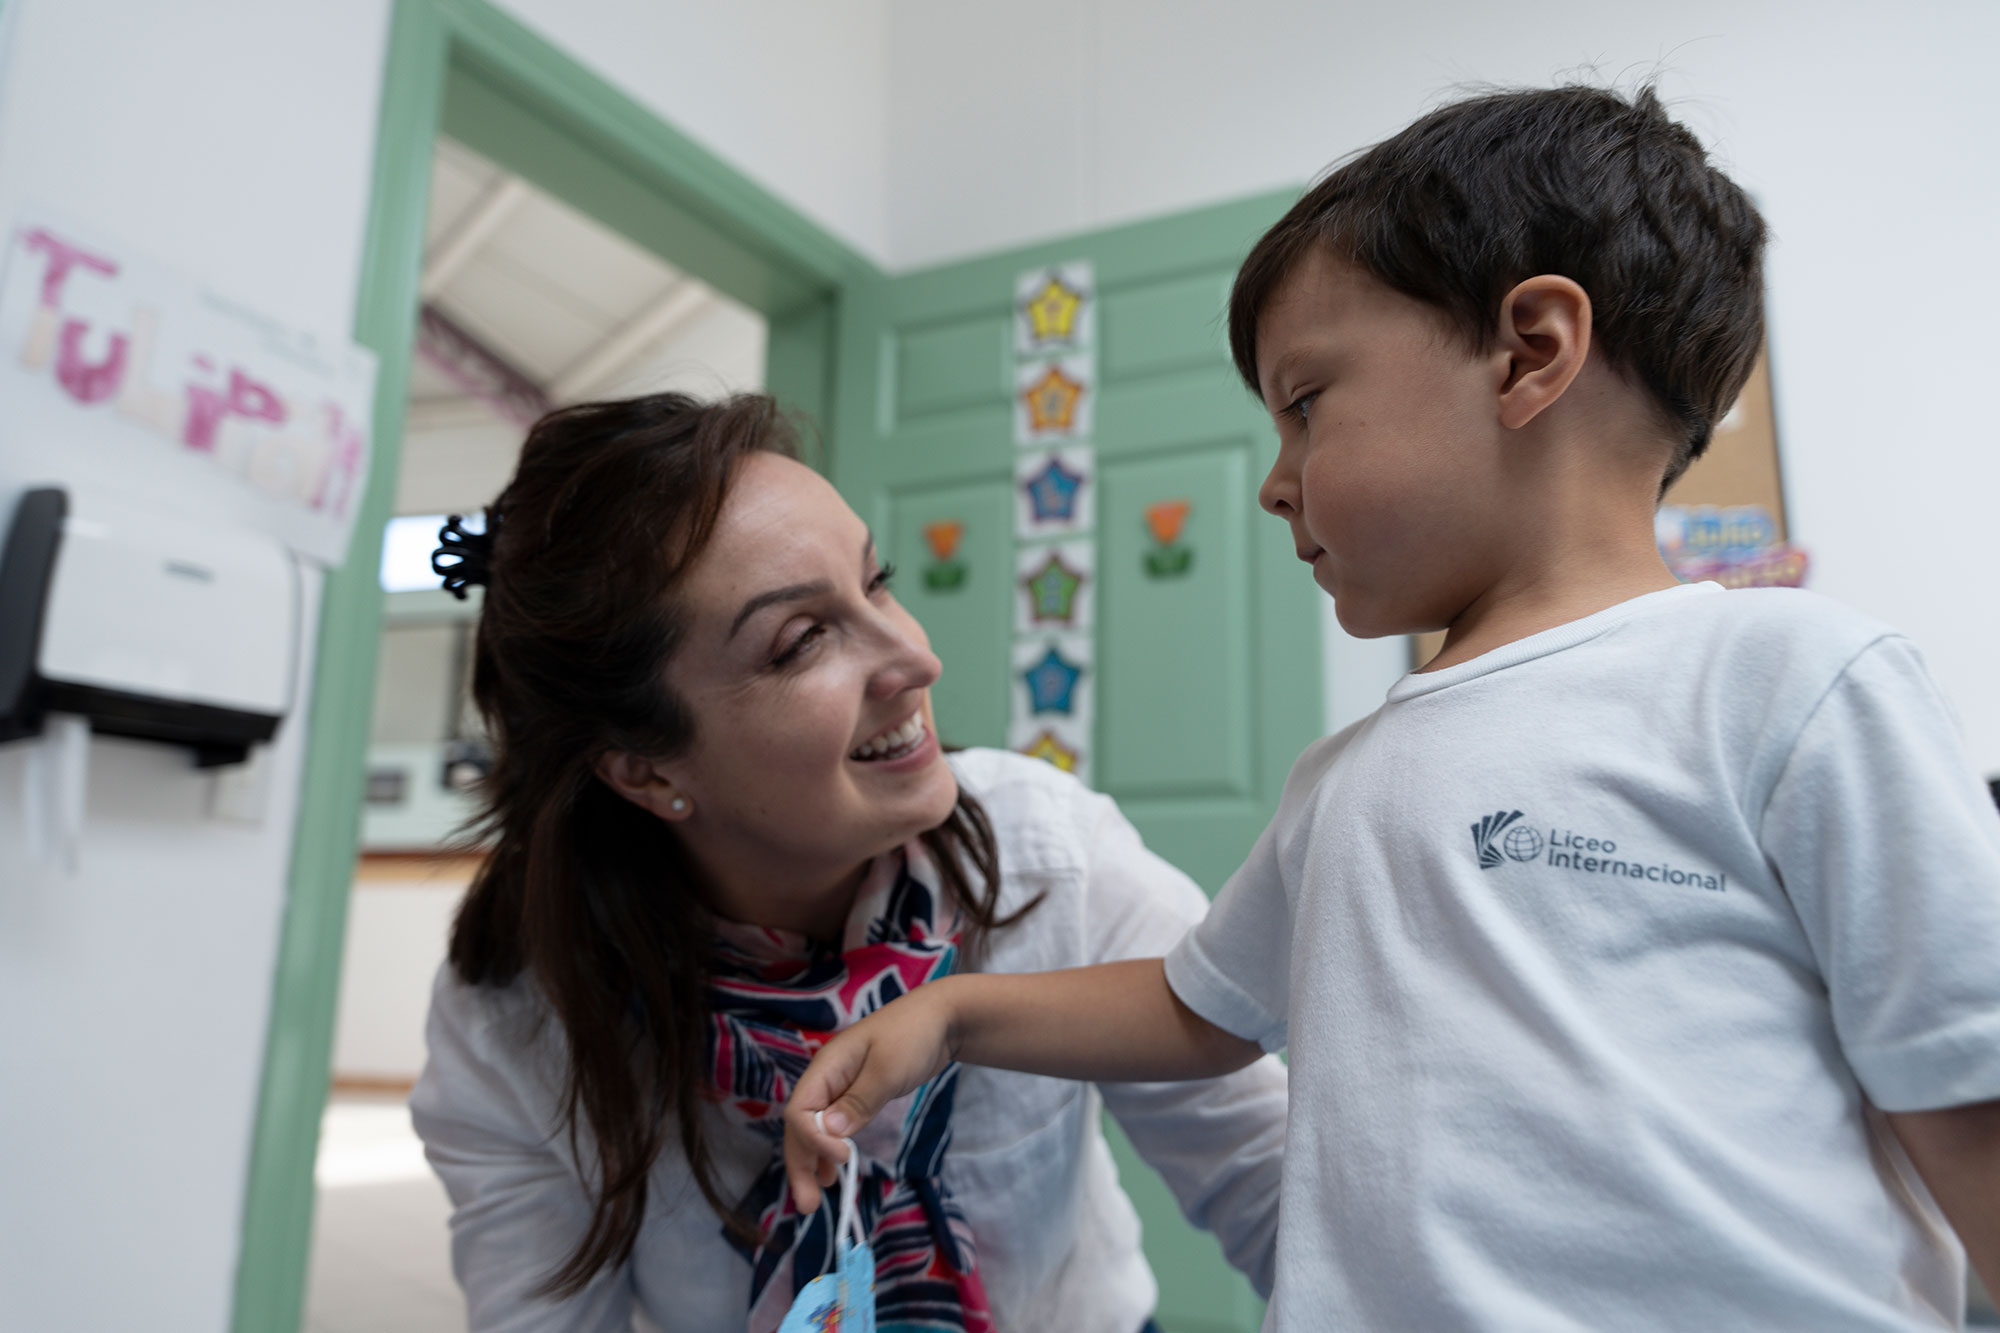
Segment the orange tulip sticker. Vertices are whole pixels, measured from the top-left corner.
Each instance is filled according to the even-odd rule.
[[[949,561],[956,553],[964,532],[964,522],[957,520],[943,520],[926,524],[923,529],[925,539],[937,561]]]
[[[1193,551],[1178,543],[1192,509],[1192,503],[1186,499],[1162,500],[1146,507],[1143,512],[1147,527],[1157,546],[1145,554],[1145,566],[1149,575],[1155,578],[1178,577],[1186,574],[1191,565]]]
[[[1191,502],[1186,500],[1166,500],[1150,505],[1144,510],[1146,522],[1156,542],[1167,547],[1177,541],[1192,507]]]
[[[926,588],[941,592],[956,589],[964,582],[967,571],[964,562],[955,559],[966,526],[960,520],[940,520],[925,525],[922,530],[924,538],[934,557],[934,562],[923,571]]]

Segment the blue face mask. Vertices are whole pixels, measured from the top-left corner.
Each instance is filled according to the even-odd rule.
[[[876,1333],[874,1281],[875,1267],[872,1252],[861,1231],[858,1208],[858,1153],[851,1140],[847,1141],[848,1155],[841,1168],[839,1219],[835,1230],[836,1270],[816,1278],[801,1289],[777,1333]]]

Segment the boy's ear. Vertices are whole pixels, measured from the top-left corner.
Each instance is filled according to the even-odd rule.
[[[1499,310],[1498,345],[1506,361],[1500,392],[1501,424],[1513,430],[1527,425],[1567,390],[1584,366],[1591,345],[1592,311],[1589,295],[1573,279],[1545,273],[1522,281],[1506,294]]]
[[[594,766],[597,776],[618,795],[664,820],[675,823],[686,818],[691,811],[691,803],[655,762],[630,751],[614,750],[599,756]]]

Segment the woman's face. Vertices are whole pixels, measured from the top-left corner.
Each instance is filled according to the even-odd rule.
[[[944,821],[957,799],[957,786],[934,734],[928,689],[941,671],[920,625],[896,602],[866,527],[828,482],[796,460],[759,452],[740,463],[709,543],[679,589],[689,626],[666,671],[669,686],[686,701],[695,720],[691,750],[659,767],[689,807],[676,825],[685,843],[716,884],[719,911],[763,924],[785,924],[784,898],[821,893],[864,861]]]

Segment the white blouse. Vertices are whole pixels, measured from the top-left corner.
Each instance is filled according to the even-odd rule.
[[[1287,1071],[1269,1056],[1229,1077],[1192,1083],[1091,1085],[975,1067],[962,1069],[944,1177],[976,1236],[979,1267],[999,1329],[1084,1333],[1134,1333],[1153,1311],[1158,1291],[1140,1248],[1139,1221],[1120,1186],[1099,1118],[1107,1106],[1143,1158],[1160,1171],[1192,1223],[1214,1232],[1227,1258],[1267,1295],[1272,1280],[1287,1102]],[[523,979],[503,989],[463,986],[446,966],[437,977],[427,1032],[429,1060],[410,1101],[414,1124],[453,1201],[452,1259],[475,1333],[559,1329],[571,1333],[653,1327],[672,1333],[720,1333],[745,1327],[751,1271],[698,1191],[672,1136],[653,1172],[646,1215],[631,1259],[562,1303],[529,1294],[566,1258],[588,1224],[592,1199],[559,1116],[564,1056],[560,1032]],[[1021,973],[1166,953],[1207,909],[1205,897],[1187,877],[1148,850],[1114,803],[1043,762],[1001,751],[971,750],[950,756],[961,785],[987,808],[1000,850],[1002,914],[1044,894],[1031,914],[990,937],[984,971]],[[772,1148],[718,1111],[708,1134],[724,1198],[748,1189]]]

